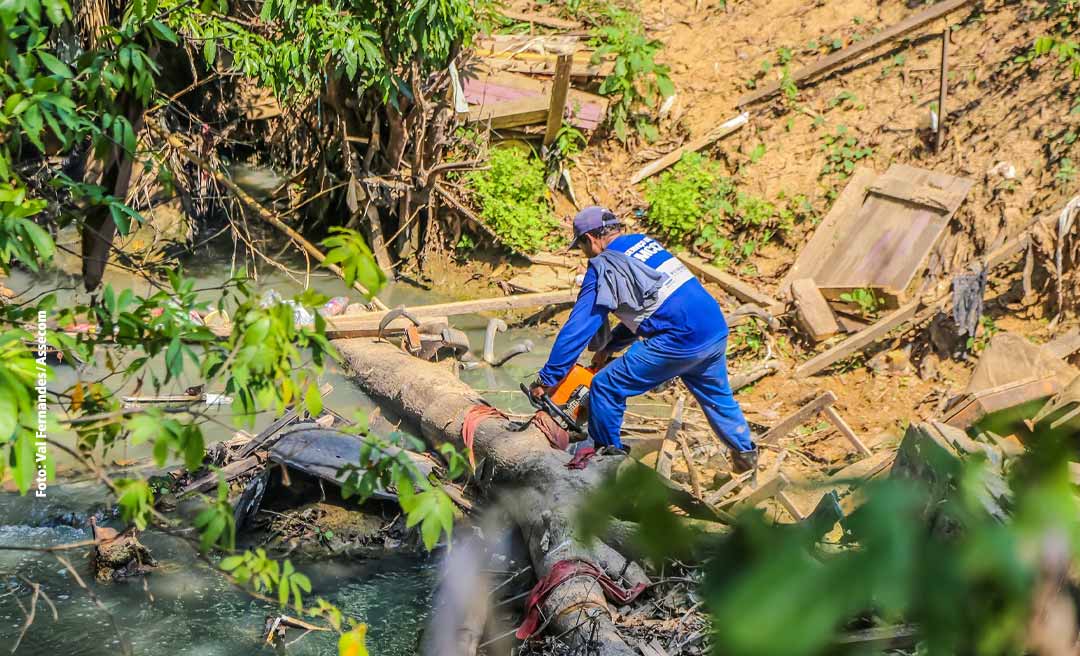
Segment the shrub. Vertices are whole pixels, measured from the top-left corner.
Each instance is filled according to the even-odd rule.
[[[489,157],[490,169],[471,172],[467,180],[480,207],[480,216],[503,244],[517,252],[532,253],[547,245],[555,245],[559,224],[551,210],[543,163],[532,152],[514,147],[492,148]]]
[[[746,260],[761,245],[793,225],[794,212],[779,209],[772,202],[737,190],[733,180],[723,175],[719,163],[693,152],[685,154],[675,166],[648,184],[645,196],[649,204],[646,223],[668,241],[674,243],[690,243],[710,251],[715,261],[721,264]]]

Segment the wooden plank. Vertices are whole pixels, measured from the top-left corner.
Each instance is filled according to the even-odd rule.
[[[836,362],[859,352],[871,344],[885,337],[894,329],[914,317],[920,305],[920,301],[912,301],[899,308],[874,324],[844,340],[840,343],[808,360],[795,369],[794,374],[796,378],[804,378],[814,375]]]
[[[706,496],[705,502],[711,506],[719,504],[733,491],[742,485],[748,480],[753,477],[756,472],[752,470],[735,476],[715,491]]]
[[[631,184],[635,184],[673,165],[681,159],[682,155],[688,152],[695,152],[704,148],[724,137],[736,131],[748,122],[748,113],[744,112],[726,121],[702,136],[674,150],[660,158],[646,165],[632,176],[630,180]]]
[[[964,201],[974,183],[971,179],[902,164],[894,164],[869,187],[870,192],[913,203],[928,206],[947,214],[955,212]]]
[[[766,309],[780,305],[779,301],[759,291],[752,286],[733,276],[724,272],[709,264],[700,258],[685,253],[677,255],[679,259],[696,274],[718,285],[723,289],[740,300],[750,303],[756,303]]]
[[[685,461],[690,479],[692,489],[695,497],[702,499],[702,488],[700,475],[694,462],[685,435],[680,432],[677,436],[678,443]]]
[[[956,406],[946,417],[943,423],[958,428],[967,429],[989,414],[1035,400],[1049,397],[1060,391],[1061,388],[1054,375],[1035,378],[1029,378],[986,389],[970,395]]]
[[[1046,350],[1054,356],[1063,360],[1068,358],[1074,353],[1080,350],[1080,330],[1074,329],[1068,333],[1052,340],[1045,345]]]
[[[375,337],[379,335],[379,327],[381,319],[366,319],[358,321],[350,321],[342,325],[335,323],[334,319],[341,318],[349,315],[341,315],[328,318],[325,331],[327,339],[339,339],[361,337]],[[449,327],[448,317],[444,316],[418,318],[421,322],[417,332],[425,334],[438,334],[443,329]],[[405,317],[398,317],[390,322],[383,332],[383,336],[395,336],[403,334],[408,329],[414,327],[413,323]]]
[[[685,401],[685,396],[680,394],[673,408],[667,430],[658,455],[656,465],[656,471],[664,477],[670,479],[677,446],[677,436],[682,427],[682,419]]]
[[[820,291],[813,279],[803,278],[792,282],[791,292],[796,305],[798,322],[809,337],[815,342],[819,342],[839,332],[839,326],[835,317],[825,298]]]
[[[217,471],[212,471],[208,473],[184,487],[180,492],[180,496],[194,492],[200,492],[208,490],[216,486],[219,480],[219,476],[229,481],[261,465],[262,459],[255,455],[228,463]]]
[[[750,509],[787,488],[790,482],[784,474],[778,471],[776,475],[745,495],[725,504],[733,515]]]
[[[529,96],[519,99],[472,106],[470,108],[467,121],[471,122],[482,123],[489,126],[493,129],[503,129],[543,123],[547,120],[549,103],[547,98],[540,96]]]
[[[525,112],[530,109],[543,109],[545,117],[535,122],[542,123],[546,120],[552,84],[551,80],[543,81],[524,75],[503,71],[491,70],[481,65],[469,65],[462,73],[462,87],[463,97],[469,105],[471,116],[476,107],[492,106],[500,103],[521,102],[516,106],[518,111]],[[609,102],[608,98],[576,89],[569,88],[565,121],[580,129],[593,130],[599,127],[605,119]]]
[[[775,495],[776,498],[792,517],[796,522],[806,520],[806,515],[798,508],[794,502],[783,490],[779,490]]]
[[[972,180],[899,164],[895,164],[869,187],[907,189],[896,191],[896,195],[905,196],[913,189],[932,188],[940,189],[931,206],[898,199],[888,195],[868,193],[862,205],[839,217],[820,252],[811,254],[800,253],[797,259],[800,271],[799,278],[813,278],[820,288],[879,288],[894,295],[903,295],[924,267],[927,257],[944,234],[952,213],[971,189]]]
[[[831,71],[863,54],[944,16],[965,5],[970,4],[973,0],[946,0],[915,14],[900,22],[855,44],[826,56],[792,73],[790,79],[796,83],[803,82]],[[780,90],[780,81],[770,83],[742,96],[736,104],[740,107],[770,97]]]
[[[499,9],[499,14],[513,21],[526,22],[556,29],[567,30],[575,30],[583,28],[580,22],[530,13],[514,11],[509,9]]]
[[[797,427],[805,423],[817,415],[825,408],[835,402],[837,398],[833,392],[826,391],[783,419],[758,439],[758,444],[770,444],[785,436]]]
[[[559,131],[562,127],[570,81],[571,54],[567,53],[558,56],[553,84],[547,116],[547,120],[543,142],[543,147],[549,147],[554,141]]]
[[[834,425],[837,429],[864,457],[872,455],[870,451],[832,405],[823,408],[823,413],[827,420]]]
[[[853,172],[848,183],[834,202],[826,216],[818,226],[810,240],[799,252],[796,261],[782,279],[780,285],[781,294],[787,295],[793,280],[800,278],[812,278],[822,260],[833,247],[835,240],[835,233],[840,222],[850,214],[857,212],[863,203],[868,189],[878,176],[876,172],[869,168],[858,166]]]
[[[414,306],[408,308],[409,313],[420,319],[435,317],[451,317],[470,314],[572,304],[577,299],[578,289],[567,289],[551,292],[544,292],[512,295],[473,300]],[[381,321],[387,311],[378,311],[339,315],[328,320],[336,330],[350,330],[353,326],[366,325],[370,320]]]

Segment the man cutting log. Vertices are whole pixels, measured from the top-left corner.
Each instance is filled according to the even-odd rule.
[[[590,262],[577,299],[566,324],[560,330],[547,361],[530,390],[534,396],[550,394],[571,369],[587,345],[595,352],[591,367],[602,368],[592,381],[589,396],[588,433],[599,449],[623,450],[620,433],[628,397],[640,395],[675,377],[681,377],[702,408],[713,431],[731,448],[734,471],[741,472],[756,468],[758,452],[745,419],[729,385],[726,361],[727,325],[718,303],[678,259],[653,239],[642,234],[623,234],[621,221],[609,210],[591,205],[577,214],[573,223],[574,238],[569,248],[580,248]],[[607,314],[613,312],[620,322],[613,330],[609,329]],[[624,355],[612,361],[612,356],[628,346]]]

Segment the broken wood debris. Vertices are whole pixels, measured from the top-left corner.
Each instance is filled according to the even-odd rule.
[[[800,325],[809,337],[815,342],[820,342],[837,333],[840,329],[835,316],[813,279],[804,278],[793,281],[791,285],[791,293],[796,306],[796,316]]]
[[[866,169],[858,169],[836,203],[816,230],[807,246],[800,251],[794,264],[781,281],[781,290],[786,290],[796,279],[811,278],[827,298],[830,290],[844,291],[873,288],[906,301],[905,294],[943,234],[952,216],[965,199],[973,184],[972,180],[895,163],[882,175],[875,177]]]
[[[662,476],[670,479],[674,460],[678,434],[682,427],[682,419],[685,400],[685,395],[680,395],[673,408],[665,436],[661,444],[656,464],[656,471]]]
[[[631,184],[635,184],[675,164],[685,153],[698,151],[731,134],[748,123],[749,113],[743,112],[737,116],[727,120],[704,135],[687,143],[645,166],[632,175],[630,180]]]
[[[423,319],[433,317],[449,317],[479,313],[573,304],[578,294],[576,289],[566,289],[553,292],[545,292],[494,297],[490,298],[407,307],[413,316]],[[328,320],[328,324],[332,323],[335,330],[347,331],[357,326],[367,326],[370,321],[381,321],[388,311],[378,311],[339,315]]]
[[[783,307],[780,302],[739,279],[718,269],[700,258],[687,254],[679,254],[678,258],[696,274],[718,285],[725,291],[746,303],[755,303],[770,312],[775,314],[775,309]]]
[[[474,65],[463,71],[462,91],[469,108],[466,120],[490,125],[492,129],[501,129],[546,123],[554,86],[552,81],[545,82],[523,75]],[[581,130],[596,130],[603,122],[607,111],[608,101],[605,97],[571,88],[567,91],[566,122]]]
[[[840,415],[833,406],[837,398],[831,391],[826,391],[781,421],[758,440],[758,444],[772,444],[812,418],[820,414],[842,434],[862,456],[869,456],[871,452]]]
[[[970,3],[974,0],[947,0],[927,8],[888,28],[855,44],[837,51],[791,73],[790,80],[796,84],[824,74],[883,44],[887,43],[946,15]],[[772,96],[780,91],[781,85],[779,81],[764,85],[759,89],[743,95],[736,103],[740,107]]]

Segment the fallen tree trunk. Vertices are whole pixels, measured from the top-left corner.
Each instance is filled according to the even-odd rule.
[[[581,559],[597,564],[606,574],[627,587],[649,582],[643,569],[603,542],[584,543],[576,533],[574,519],[577,508],[606,477],[629,460],[622,456],[597,456],[582,470],[569,470],[565,466],[572,457],[567,452],[552,449],[543,434],[531,424],[519,430],[504,419],[485,419],[476,428],[473,448],[478,464],[477,479],[486,496],[493,500],[522,532],[537,579],[546,576],[559,561]],[[445,366],[421,361],[387,344],[364,339],[333,340],[360,385],[374,400],[387,406],[403,419],[419,427],[424,437],[435,445],[449,442],[463,449],[462,424],[468,410],[482,401],[478,394],[456,378]],[[541,605],[545,633],[563,636],[575,650],[588,641],[599,656],[627,656],[638,653],[620,637],[600,586],[589,576],[576,576],[553,590]]]

